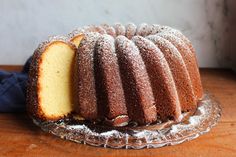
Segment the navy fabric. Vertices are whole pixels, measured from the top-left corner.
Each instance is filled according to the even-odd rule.
[[[1,70],[0,71],[0,112],[20,112],[25,111],[26,97],[26,88],[27,84],[29,67],[31,61],[31,57],[26,63],[23,68],[22,72],[8,72]]]

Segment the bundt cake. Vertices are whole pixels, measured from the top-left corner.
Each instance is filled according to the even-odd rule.
[[[28,101],[28,109],[31,116],[41,120],[59,120],[72,114],[78,116],[82,119],[92,122],[114,126],[126,126],[131,122],[135,122],[139,125],[145,125],[154,123],[158,121],[166,121],[170,119],[180,123],[183,112],[193,112],[196,110],[198,101],[203,97],[203,91],[200,76],[196,59],[195,52],[189,40],[179,31],[166,26],[142,24],[138,26],[131,23],[125,26],[118,23],[113,26],[105,24],[98,26],[88,26],[77,29],[64,38],[54,38],[40,45],[34,54],[29,75],[29,84],[27,97]]]

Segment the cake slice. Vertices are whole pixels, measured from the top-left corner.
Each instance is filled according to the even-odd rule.
[[[27,92],[27,101],[28,103],[27,108],[31,116],[32,116],[41,120],[57,120],[62,118],[68,115],[72,112],[73,108],[72,95],[72,88],[71,90],[72,82],[72,78],[74,58],[76,47],[70,43],[67,38],[63,37],[53,37],[47,41],[42,43],[34,53],[29,73],[29,84]]]

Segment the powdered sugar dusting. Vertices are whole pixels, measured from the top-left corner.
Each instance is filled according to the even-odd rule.
[[[125,36],[126,32],[125,26],[120,23],[117,23],[113,26],[116,31],[116,36],[122,35]]]
[[[135,56],[139,55],[139,51],[137,47],[136,47],[134,43],[129,40],[124,36],[120,36],[116,37],[116,42],[118,49],[122,50],[123,51],[124,49],[124,52],[126,55],[132,57],[130,58],[135,58]]]
[[[110,131],[101,133],[101,136],[110,137],[122,137],[122,134],[118,133],[120,132],[116,130],[112,130]]]
[[[180,31],[167,26],[163,26],[155,24],[151,24],[143,23],[138,26],[138,27],[134,24],[133,23],[129,23],[125,26],[120,23],[117,23],[113,26],[111,26],[107,24],[103,24],[99,26],[91,25],[80,27],[76,29],[67,35],[70,37],[70,38],[76,35],[81,34],[88,32],[96,32],[102,34],[108,34],[114,37],[116,36],[123,35],[127,37],[129,39],[135,35],[145,36],[152,35],[160,33],[170,33],[175,35],[182,39],[189,44],[190,44],[190,42]]]
[[[192,130],[196,130],[199,125],[200,124],[204,122],[208,117],[206,116],[210,116],[206,113],[208,112],[211,112],[211,107],[209,110],[209,106],[205,106],[201,105],[203,106],[198,107],[197,112],[196,110],[197,115],[194,115],[189,118],[188,123],[182,123],[175,125],[172,126],[170,132],[173,135],[178,133],[182,130],[187,130],[191,131]],[[208,103],[210,102],[205,102]]]
[[[106,31],[103,27],[99,26],[91,25],[86,27],[83,29],[87,32],[97,32],[101,34],[106,34]]]
[[[114,28],[111,26],[107,24],[102,24],[101,26],[106,32],[108,34],[114,37],[116,36],[116,32]]]
[[[152,24],[148,26],[150,27],[150,33],[147,35],[153,35],[158,33],[163,30],[159,29],[161,28],[161,26],[156,24]]]
[[[157,34],[158,33],[165,32],[169,32],[173,29],[171,27],[165,26],[154,24],[153,26]]]
[[[138,47],[141,53],[143,58],[146,62],[146,65],[147,69],[152,69],[150,70],[149,71],[149,76],[151,79],[154,91],[155,92],[158,96],[156,99],[157,108],[164,106],[168,111],[168,113],[161,110],[163,112],[159,113],[162,117],[167,115],[170,113],[176,113],[170,116],[172,116],[177,120],[181,120],[181,109],[178,97],[178,92],[177,94],[175,85],[170,68],[166,60],[164,55],[156,45],[151,41],[143,37],[139,36],[136,36],[132,38],[132,40]],[[160,102],[159,93],[155,91],[158,88],[162,88],[162,91],[165,84],[166,86],[170,86],[172,87],[170,91],[172,92],[171,95],[174,100],[174,106],[172,103],[162,104],[162,102]],[[155,73],[158,73],[158,69],[154,69],[153,67],[158,67],[161,69],[165,69],[162,71],[162,75],[155,75]],[[158,78],[156,77],[163,78],[162,83],[163,87],[160,84],[159,86],[155,88],[155,86],[159,84]]]
[[[88,48],[89,48],[88,51],[92,51],[89,49],[94,49],[95,45],[95,44],[97,41],[97,40],[101,35],[99,33],[95,32],[87,32],[89,33],[85,33],[84,36],[83,40],[82,40],[80,45],[79,46],[79,47],[83,47],[85,44],[87,49]]]
[[[173,43],[174,42],[178,45],[186,45],[182,39],[177,36],[176,35],[176,34],[170,31],[164,31],[157,34],[157,35],[166,39]]]
[[[70,129],[73,130],[71,129],[78,130],[88,130],[88,128],[84,125],[72,125],[68,126],[68,129]]]
[[[187,37],[184,36],[179,30],[171,28],[172,27],[165,26],[164,29],[166,31],[161,31],[163,32],[175,35],[176,36],[181,39],[189,45],[193,45],[191,43],[187,38]]]
[[[106,59],[105,60],[109,62],[109,61],[113,61],[111,60],[110,60],[106,54],[109,53],[108,46],[110,49],[110,51],[115,52],[115,45],[114,47],[115,43],[114,45],[115,42],[113,37],[109,35],[105,34],[103,35],[98,39],[97,43],[96,47],[97,45],[97,52],[102,53],[104,53],[100,55],[104,55],[105,58],[108,58]],[[112,55],[116,56],[116,53],[112,53]],[[105,47],[105,50],[102,48]]]
[[[183,59],[181,55],[178,51],[178,50],[172,43],[165,39],[160,36],[156,35],[152,35],[145,37],[150,40],[155,44],[159,46],[165,48],[163,49],[168,49],[169,54],[173,57],[178,59],[179,60],[183,60]]]
[[[129,39],[130,39],[136,34],[136,30],[137,26],[136,25],[132,23],[128,23],[126,26],[126,32],[125,36]]]
[[[130,83],[130,85],[135,91],[135,96],[138,97],[138,101],[136,101],[137,105],[142,111],[143,112],[139,119],[135,119],[136,122],[136,120],[140,123],[148,122],[150,123],[156,121],[157,117],[154,98],[152,90],[147,71],[145,65],[138,48],[132,41],[123,36],[117,36],[116,41],[117,52],[119,55],[121,59],[122,57],[123,64],[127,64],[126,69],[129,69],[126,71],[131,80],[128,81],[134,81]],[[139,113],[134,113],[137,114]]]
[[[137,29],[136,35],[145,36],[149,35],[151,31],[151,27],[147,24],[145,23],[143,23],[139,25]]]
[[[75,91],[75,97],[76,101],[75,102],[76,112],[79,112],[80,115],[85,118],[90,117],[97,117],[98,113],[97,104],[97,99],[95,86],[94,67],[94,50],[97,39],[102,35],[98,33],[85,33],[82,41],[78,48],[75,58],[75,65],[74,86],[76,86]]]
[[[74,30],[67,35],[69,39],[73,39],[75,36],[80,35],[86,32],[83,28],[78,28]]]
[[[134,36],[132,39],[133,42],[137,45],[139,49],[148,51],[147,53],[150,51],[158,51],[155,49],[157,49],[156,45],[154,45],[150,40],[143,38],[145,37],[139,36]],[[161,53],[159,53],[159,54],[155,56],[159,57],[159,61],[163,61],[164,57],[165,56]]]
[[[103,78],[102,82],[100,82],[100,84],[104,84],[104,88],[106,89],[106,94],[107,104],[106,106],[108,110],[109,111],[107,115],[105,115],[106,122],[117,126],[126,125],[127,125],[129,120],[127,111],[122,83],[120,73],[117,56],[116,54],[114,38],[109,35],[103,35],[98,39],[97,44],[96,52],[97,54],[98,64],[100,68],[100,73],[102,74]]]
[[[66,36],[61,36],[57,35],[59,36],[49,36],[49,38],[41,43],[35,51],[36,52],[38,52],[43,53],[46,47],[50,44],[54,42],[60,41],[65,43],[72,47],[75,51],[76,47],[75,46],[73,43],[71,43],[70,39]]]
[[[67,35],[69,39],[71,39],[75,37],[76,36],[83,34],[92,32],[97,33],[104,34],[108,33],[106,31],[102,26],[88,25],[89,26],[80,27],[74,30],[70,33]]]

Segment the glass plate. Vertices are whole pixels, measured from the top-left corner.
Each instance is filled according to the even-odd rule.
[[[160,123],[154,124],[148,126],[132,127],[111,127],[89,123],[82,121],[76,121],[72,119],[67,119],[61,120],[57,122],[47,121],[42,122],[35,119],[32,121],[37,125],[43,130],[50,133],[60,137],[61,138],[79,143],[90,144],[88,145],[96,146],[114,148],[138,149],[147,148],[156,148],[170,145],[174,145],[197,138],[198,136],[203,134],[209,131],[218,121],[221,115],[221,110],[219,102],[210,94],[206,93],[203,98],[198,105],[197,111],[190,116],[186,116],[185,120],[177,124],[170,121],[164,123]]]

